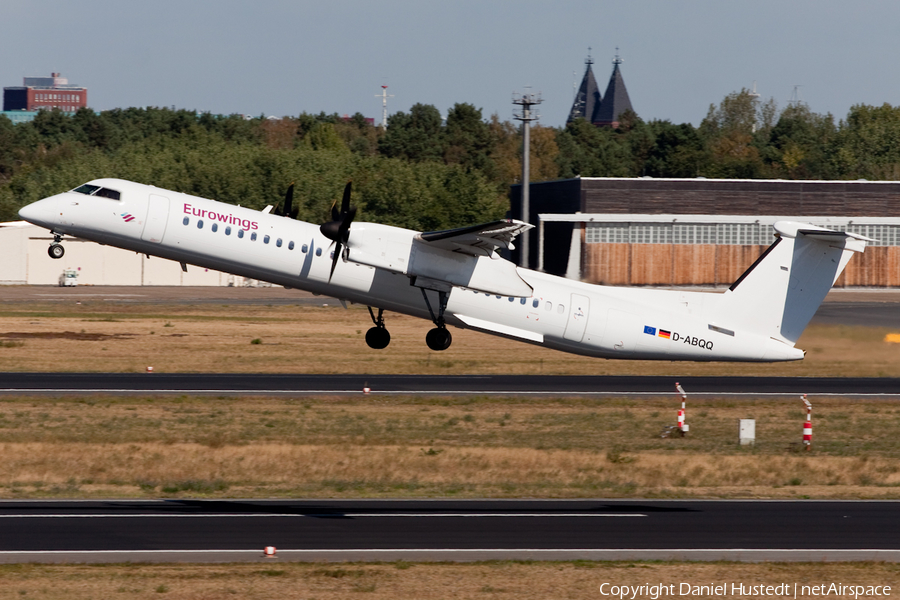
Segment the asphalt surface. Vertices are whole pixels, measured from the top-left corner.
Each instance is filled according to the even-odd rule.
[[[263,547],[274,546],[282,560],[480,560],[494,558],[560,558],[627,559],[642,558],[758,560],[900,560],[900,502],[767,501],[487,500],[226,501],[171,500],[165,501],[0,502],[0,562],[75,560],[89,562],[144,560],[232,561],[262,559]]]
[[[58,395],[63,394],[213,394],[217,395],[338,394],[364,394],[364,388],[369,388],[371,394],[448,395],[544,395],[567,396],[616,395],[656,395],[673,393],[676,378],[691,395],[770,396],[802,394],[853,396],[900,396],[900,378],[752,377],[585,376],[519,375],[316,375],[238,374],[86,373],[0,373],[0,394]]]

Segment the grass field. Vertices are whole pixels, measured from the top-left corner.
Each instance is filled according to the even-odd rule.
[[[652,361],[618,361],[581,357],[467,330],[453,329],[454,345],[440,354],[426,349],[423,338],[431,325],[426,321],[394,314],[387,315],[393,342],[383,351],[369,350],[363,338],[371,323],[365,307],[335,307],[185,304],[147,305],[86,300],[80,303],[5,303],[0,306],[0,371],[61,371],[140,372],[151,366],[158,372],[361,373],[412,373],[477,374],[492,373],[698,375],[886,376],[900,374],[900,346],[883,341],[892,330],[882,327],[810,326],[797,344],[809,352],[803,361],[777,364],[656,362]]]
[[[313,599],[322,600],[356,598],[392,600],[396,598],[481,600],[493,598],[597,600],[601,589],[608,593],[611,586],[675,585],[676,598],[683,582],[693,586],[726,585],[729,592],[732,585],[754,586],[783,584],[811,586],[834,583],[857,586],[891,586],[891,596],[900,586],[900,566],[880,563],[844,564],[775,564],[628,562],[583,562],[537,563],[499,562],[468,564],[412,564],[408,563],[324,565],[273,562],[269,564],[88,566],[72,565],[24,565],[0,566],[0,597],[75,600],[102,598],[171,598],[205,600],[240,598],[245,599]],[[695,598],[723,597],[708,594],[686,595]],[[766,596],[751,594],[741,598],[761,598]],[[651,594],[638,594],[637,598],[651,598]],[[798,598],[816,597],[798,593]],[[839,598],[853,596],[830,594]]]
[[[676,397],[579,399],[467,397],[452,398],[360,397],[237,398],[191,397],[1,398],[0,412],[0,497],[581,497],[728,498],[900,498],[900,441],[892,434],[900,424],[900,400],[815,398],[815,434],[812,452],[798,452],[805,412],[799,399],[697,399],[688,401],[688,437],[660,439],[662,427],[673,424],[680,402]],[[751,449],[737,445],[737,424],[740,417],[757,419],[757,444]]]

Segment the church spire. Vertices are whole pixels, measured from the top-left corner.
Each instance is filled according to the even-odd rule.
[[[574,99],[567,122],[568,123],[578,118],[583,118],[591,120],[596,110],[601,104],[601,97],[597,83],[592,70],[593,61],[591,57],[589,48],[588,58],[585,60],[586,68],[585,73],[580,86]]]
[[[598,106],[591,120],[595,125],[600,126],[618,127],[620,115],[628,110],[633,110],[621,72],[620,66],[623,62],[616,47],[616,53],[613,63],[613,69],[602,104]]]

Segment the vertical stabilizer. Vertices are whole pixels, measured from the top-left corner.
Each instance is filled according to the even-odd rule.
[[[794,222],[782,221],[774,224],[779,237],[765,252],[729,289],[722,297],[717,324],[730,328],[767,336],[793,346],[854,253],[863,251],[868,239],[858,235]]]

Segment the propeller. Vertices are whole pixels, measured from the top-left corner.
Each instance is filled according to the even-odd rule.
[[[278,206],[273,210],[274,214],[281,216],[286,216],[295,220],[299,212],[299,207],[293,208],[293,193],[295,184],[293,181],[286,191],[283,210]]]
[[[342,252],[342,247],[348,243],[350,227],[355,216],[356,212],[356,207],[350,205],[351,190],[352,182],[348,182],[344,190],[340,210],[339,212],[335,203],[332,207],[331,212],[332,220],[321,225],[320,230],[323,235],[332,241],[335,246],[331,268],[329,276],[329,283],[335,270],[337,262]]]

